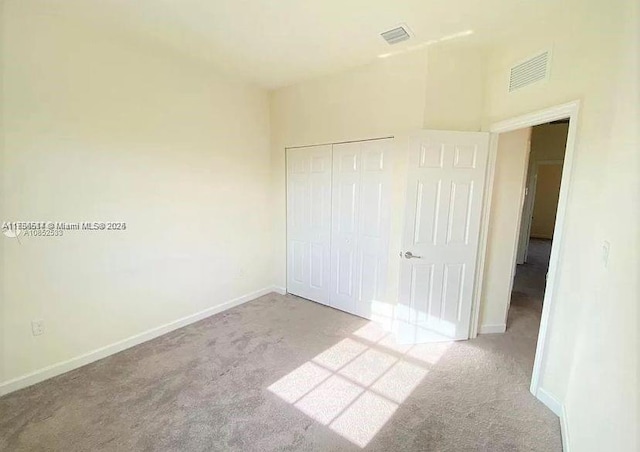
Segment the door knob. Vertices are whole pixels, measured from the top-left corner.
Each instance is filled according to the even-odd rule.
[[[413,255],[413,253],[409,251],[407,251],[406,253],[405,251],[404,257],[408,259],[417,258],[422,258],[422,256]]]

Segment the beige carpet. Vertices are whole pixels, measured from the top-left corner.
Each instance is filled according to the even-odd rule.
[[[558,419],[528,392],[540,312],[540,298],[516,289],[510,315],[509,329],[504,335],[486,335],[472,341],[424,345],[408,348],[395,345],[389,336],[365,320],[291,296],[272,294],[90,365],[0,399],[0,450],[15,451],[179,451],[233,450],[238,451],[331,451],[354,450],[402,451],[561,451]]]

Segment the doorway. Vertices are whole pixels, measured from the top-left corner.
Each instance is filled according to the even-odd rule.
[[[522,334],[529,334],[535,338],[538,333],[543,304],[559,199],[569,123],[567,118],[532,127],[530,132],[528,165],[526,175],[526,186],[521,218],[516,265],[512,286],[507,327],[511,327],[510,323],[526,316],[538,320],[527,324],[536,329],[529,331],[523,329]]]
[[[565,152],[563,158],[560,186],[551,242],[549,248],[548,268],[545,277],[546,283],[543,290],[540,324],[531,379],[530,391],[557,414],[558,407],[539,387],[541,372],[545,361],[546,341],[548,336],[550,312],[555,301],[555,283],[560,253],[563,241],[565,215],[570,187],[579,105],[578,101],[571,102],[492,124],[490,129],[493,135],[490,159],[490,170],[488,184],[492,188],[499,140],[499,134],[516,131],[554,122],[567,123]],[[517,270],[518,248],[523,234],[521,228],[524,213],[527,188],[526,181],[521,188],[521,196],[516,201],[518,205],[517,231],[512,250],[512,267],[511,277],[512,285],[505,303],[505,318],[509,308]],[[480,260],[485,258],[492,192],[491,188],[488,191],[488,201],[485,208],[483,223],[483,249],[480,255]],[[529,168],[528,159],[524,159],[522,165],[523,172]],[[534,195],[530,192],[529,200]],[[558,160],[548,158],[545,160]]]
[[[517,265],[525,265],[528,261],[531,239],[545,240],[552,241],[558,205],[569,123],[568,119],[563,119],[532,127],[530,133],[530,145],[526,182],[526,186],[520,227],[517,260]]]

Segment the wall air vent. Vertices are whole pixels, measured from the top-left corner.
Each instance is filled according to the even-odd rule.
[[[517,64],[510,69],[509,88],[509,92],[511,92],[540,81],[545,80],[548,78],[550,62],[550,52],[548,50]]]
[[[388,44],[393,45],[410,39],[411,35],[407,25],[403,25],[381,33],[381,35],[385,40]]]

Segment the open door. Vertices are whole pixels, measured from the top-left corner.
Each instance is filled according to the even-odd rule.
[[[409,137],[409,164],[405,219],[401,257],[399,297],[396,315],[396,334],[398,343],[411,343],[468,339],[478,250],[482,205],[488,155],[489,133],[423,130]]]

